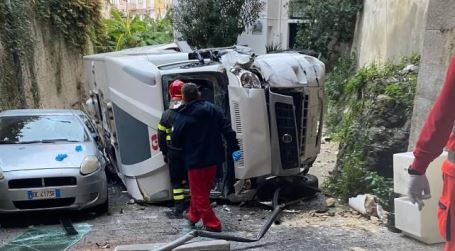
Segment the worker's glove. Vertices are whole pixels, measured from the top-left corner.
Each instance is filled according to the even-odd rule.
[[[419,211],[423,208],[424,204],[423,200],[430,199],[431,197],[430,189],[428,180],[425,174],[420,175],[418,174],[411,174],[410,172],[410,178],[408,191],[408,195],[411,202],[418,205]]]
[[[236,150],[238,151],[234,151],[232,154],[232,157],[234,161],[239,161],[242,156],[242,154],[240,150]]]

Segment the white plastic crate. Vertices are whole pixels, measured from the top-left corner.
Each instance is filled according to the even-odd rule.
[[[408,189],[409,175],[407,170],[414,160],[414,156],[412,152],[402,153],[394,154],[393,159],[394,186],[394,190],[397,194],[407,195]],[[440,156],[431,163],[427,170],[426,174],[430,184],[430,187],[433,198],[437,197],[438,199],[442,189],[442,175],[441,168],[443,161],[447,159],[447,152],[443,152]]]
[[[395,198],[395,227],[402,230],[404,234],[431,245],[432,244],[444,242],[440,236],[438,228],[437,211],[437,200],[433,199],[425,201],[425,205],[421,211],[419,211],[417,205],[411,203],[408,197]]]
[[[442,163],[447,157],[447,152],[445,152],[431,163],[427,170],[426,174],[429,181],[432,198],[425,201],[425,207],[419,212],[417,205],[412,204],[406,195],[407,195],[409,176],[407,169],[414,159],[414,156],[412,152],[395,154],[393,160],[394,168],[394,192],[403,195],[403,197],[395,199],[395,226],[405,234],[428,244],[431,244],[443,242],[439,234],[438,226],[437,213],[438,202],[442,189],[442,176],[441,167]]]

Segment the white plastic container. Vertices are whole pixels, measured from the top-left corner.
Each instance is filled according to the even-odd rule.
[[[395,198],[395,227],[402,230],[404,234],[411,237],[428,244],[442,243],[443,241],[440,236],[438,228],[437,211],[437,200],[433,200],[425,201],[425,205],[421,211],[419,211],[417,205],[411,203],[408,197]]]
[[[414,156],[412,152],[402,153],[394,154],[393,161],[394,185],[394,190],[397,194],[407,195],[409,176],[407,169],[412,163],[414,159]],[[438,198],[442,190],[442,175],[441,168],[443,161],[447,159],[447,152],[443,152],[440,156],[433,161],[428,168],[426,174],[430,184],[431,193],[434,199],[436,197]]]
[[[421,211],[419,211],[417,205],[412,204],[406,196],[408,188],[409,176],[407,170],[409,166],[414,160],[414,156],[412,152],[403,153],[395,154],[393,159],[394,167],[394,191],[399,194],[403,194],[403,197],[395,199],[395,226],[405,234],[428,244],[431,244],[443,242],[439,234],[437,216],[437,210],[439,198],[442,190],[442,176],[441,167],[442,163],[447,157],[447,152],[445,152],[430,164],[427,170],[426,174],[430,184],[431,195],[432,195],[431,199],[424,201],[425,205]]]

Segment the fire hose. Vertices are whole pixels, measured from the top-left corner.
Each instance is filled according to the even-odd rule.
[[[299,199],[284,203],[279,204],[279,198],[281,187],[275,190],[272,203],[274,209],[271,214],[266,221],[255,238],[248,238],[231,235],[222,233],[218,233],[201,230],[194,230],[186,234],[172,242],[165,245],[153,251],[170,251],[178,247],[195,238],[200,237],[222,240],[251,243],[252,242],[256,242],[262,239],[281,212],[288,206],[299,202],[305,198],[303,197]],[[320,192],[319,189],[309,186],[307,188]]]

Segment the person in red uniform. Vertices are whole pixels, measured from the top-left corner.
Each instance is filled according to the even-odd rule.
[[[445,146],[448,151],[448,159],[442,164],[443,182],[443,190],[439,200],[438,217],[439,231],[446,242],[445,251],[455,251],[455,165],[455,62],[455,57],[453,57],[450,62],[444,84],[440,93],[426,121],[418,139],[414,152],[415,159],[408,170],[410,178],[408,194],[411,201],[419,206],[419,211],[424,205],[423,199],[430,199],[431,195],[428,181],[425,175],[426,170],[431,162],[441,154]]]
[[[174,122],[171,134],[172,140],[176,147],[182,148],[183,156],[183,161],[188,172],[189,183],[191,195],[190,208],[187,214],[187,218],[193,226],[201,220],[206,230],[218,232],[222,229],[220,220],[216,216],[211,207],[209,197],[211,188],[213,187],[214,179],[217,169],[225,160],[226,154],[222,137],[223,136],[226,142],[228,152],[236,162],[241,158],[241,154],[238,142],[236,138],[236,134],[232,129],[231,124],[220,108],[210,102],[201,100],[199,91],[197,85],[190,83],[186,83],[182,89],[182,93],[185,104],[184,108],[179,110]]]

